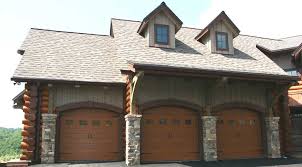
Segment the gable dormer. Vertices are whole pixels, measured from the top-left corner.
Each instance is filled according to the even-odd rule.
[[[168,7],[163,1],[160,5],[144,18],[137,32],[142,36],[148,39],[147,41],[148,41],[147,45],[153,47],[174,48],[175,48],[175,35],[181,27],[182,26],[182,22]]]
[[[240,31],[237,27],[226,14],[223,10],[217,17],[200,32],[195,38],[198,41],[204,44],[210,49],[212,53],[227,54],[234,54],[233,41],[233,39],[239,35]]]

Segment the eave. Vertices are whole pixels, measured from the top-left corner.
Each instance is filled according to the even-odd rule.
[[[11,80],[17,82],[34,82],[45,83],[62,84],[70,84],[87,85],[97,85],[114,86],[123,86],[126,84],[123,82],[104,82],[86,81],[82,81],[70,80],[56,79],[38,78],[34,78],[16,77],[12,77]]]
[[[295,60],[296,60],[300,57],[298,57],[299,55],[302,51],[302,43],[297,47],[296,48],[293,53],[292,55],[293,55]]]
[[[258,45],[257,43],[256,48],[257,48],[261,51],[265,53],[265,54],[269,56],[273,56],[282,54],[287,53],[291,53],[298,47],[292,47],[279,49],[273,50],[267,48],[261,45]]]
[[[142,64],[138,63],[134,63],[133,65],[132,63],[132,72],[143,71],[147,74],[166,75],[184,76],[199,77],[214,78],[218,78],[225,77],[234,79],[245,80],[262,81],[267,82],[288,83],[290,83],[295,82],[299,80],[299,77],[283,75],[278,75],[258,73],[239,72],[225,71],[217,70],[197,69],[191,68],[175,67],[159,65]]]

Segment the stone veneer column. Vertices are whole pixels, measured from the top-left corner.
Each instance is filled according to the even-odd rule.
[[[203,157],[204,161],[216,161],[217,159],[217,154],[216,135],[216,119],[218,119],[214,116],[203,116],[201,117],[202,121],[202,134],[203,140],[202,138],[203,148]]]
[[[266,117],[265,120],[266,129],[267,145],[267,157],[270,158],[279,158],[281,157],[280,152],[280,148],[279,131],[279,121],[280,117]]]
[[[42,116],[42,140],[41,145],[42,143],[41,159],[41,163],[54,163],[55,149],[56,128],[56,120],[57,116],[58,115],[54,114],[43,113]]]
[[[125,116],[126,126],[126,146],[125,155],[126,165],[130,166],[139,165],[140,163],[140,122],[142,115],[139,115],[129,114]]]

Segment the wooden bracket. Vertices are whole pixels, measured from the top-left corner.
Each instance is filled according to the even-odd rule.
[[[137,114],[136,111],[136,89],[138,85],[139,84],[140,84],[142,77],[143,79],[144,73],[145,72],[141,71],[137,73],[133,78],[131,82],[131,87],[130,102],[130,114]]]
[[[289,89],[294,83],[287,85],[278,85],[273,89],[275,90],[274,93],[276,94],[273,94],[271,100],[269,101],[268,108],[268,113],[267,113],[269,117],[273,117],[274,115],[274,107],[276,103],[277,105],[279,97],[288,91]]]

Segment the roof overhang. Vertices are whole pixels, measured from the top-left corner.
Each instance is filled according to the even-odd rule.
[[[24,89],[23,91],[22,91],[12,99],[14,104],[13,103],[13,108],[16,109],[22,109],[24,102],[23,98],[25,91]]]
[[[137,32],[138,33],[143,36],[144,36],[144,32],[148,25],[149,21],[153,18],[158,14],[161,12],[164,12],[171,20],[175,25],[175,32],[176,34],[181,27],[183,23],[174,13],[165,3],[166,2],[162,2],[159,6],[146,16],[141,23]]]
[[[212,21],[203,29],[201,31],[195,38],[198,42],[199,41],[207,34],[208,34],[209,31],[211,27],[215,24],[220,21],[223,21],[231,30],[233,34],[233,36],[234,38],[238,36],[240,32],[240,30],[238,28],[233,22],[226,14],[223,10],[216,18]]]
[[[264,46],[260,45],[257,44],[256,47],[257,48],[265,54],[269,56],[281,55],[282,54],[291,53],[298,47],[294,47],[284,48],[280,49],[272,50]]]
[[[18,54],[23,55],[25,52],[26,51],[22,49],[18,49],[17,52]]]
[[[126,84],[123,82],[102,82],[84,81],[68,80],[56,79],[38,78],[34,78],[16,77],[12,77],[11,80],[17,82],[34,82],[45,83],[62,84],[69,84],[86,85],[100,85],[117,86],[122,86]]]
[[[297,47],[296,48],[292,54],[294,58],[294,60],[298,60],[301,56],[302,50],[302,43]]]
[[[146,75],[147,74],[169,75],[182,76],[202,77],[211,78],[218,78],[225,77],[234,79],[245,80],[260,81],[271,82],[286,83],[290,83],[295,82],[299,80],[299,77],[284,75],[263,74],[257,73],[237,72],[227,71],[215,70],[199,69],[180,67],[175,67],[160,65],[148,64],[136,63],[132,63],[130,69],[131,72],[144,71]]]

